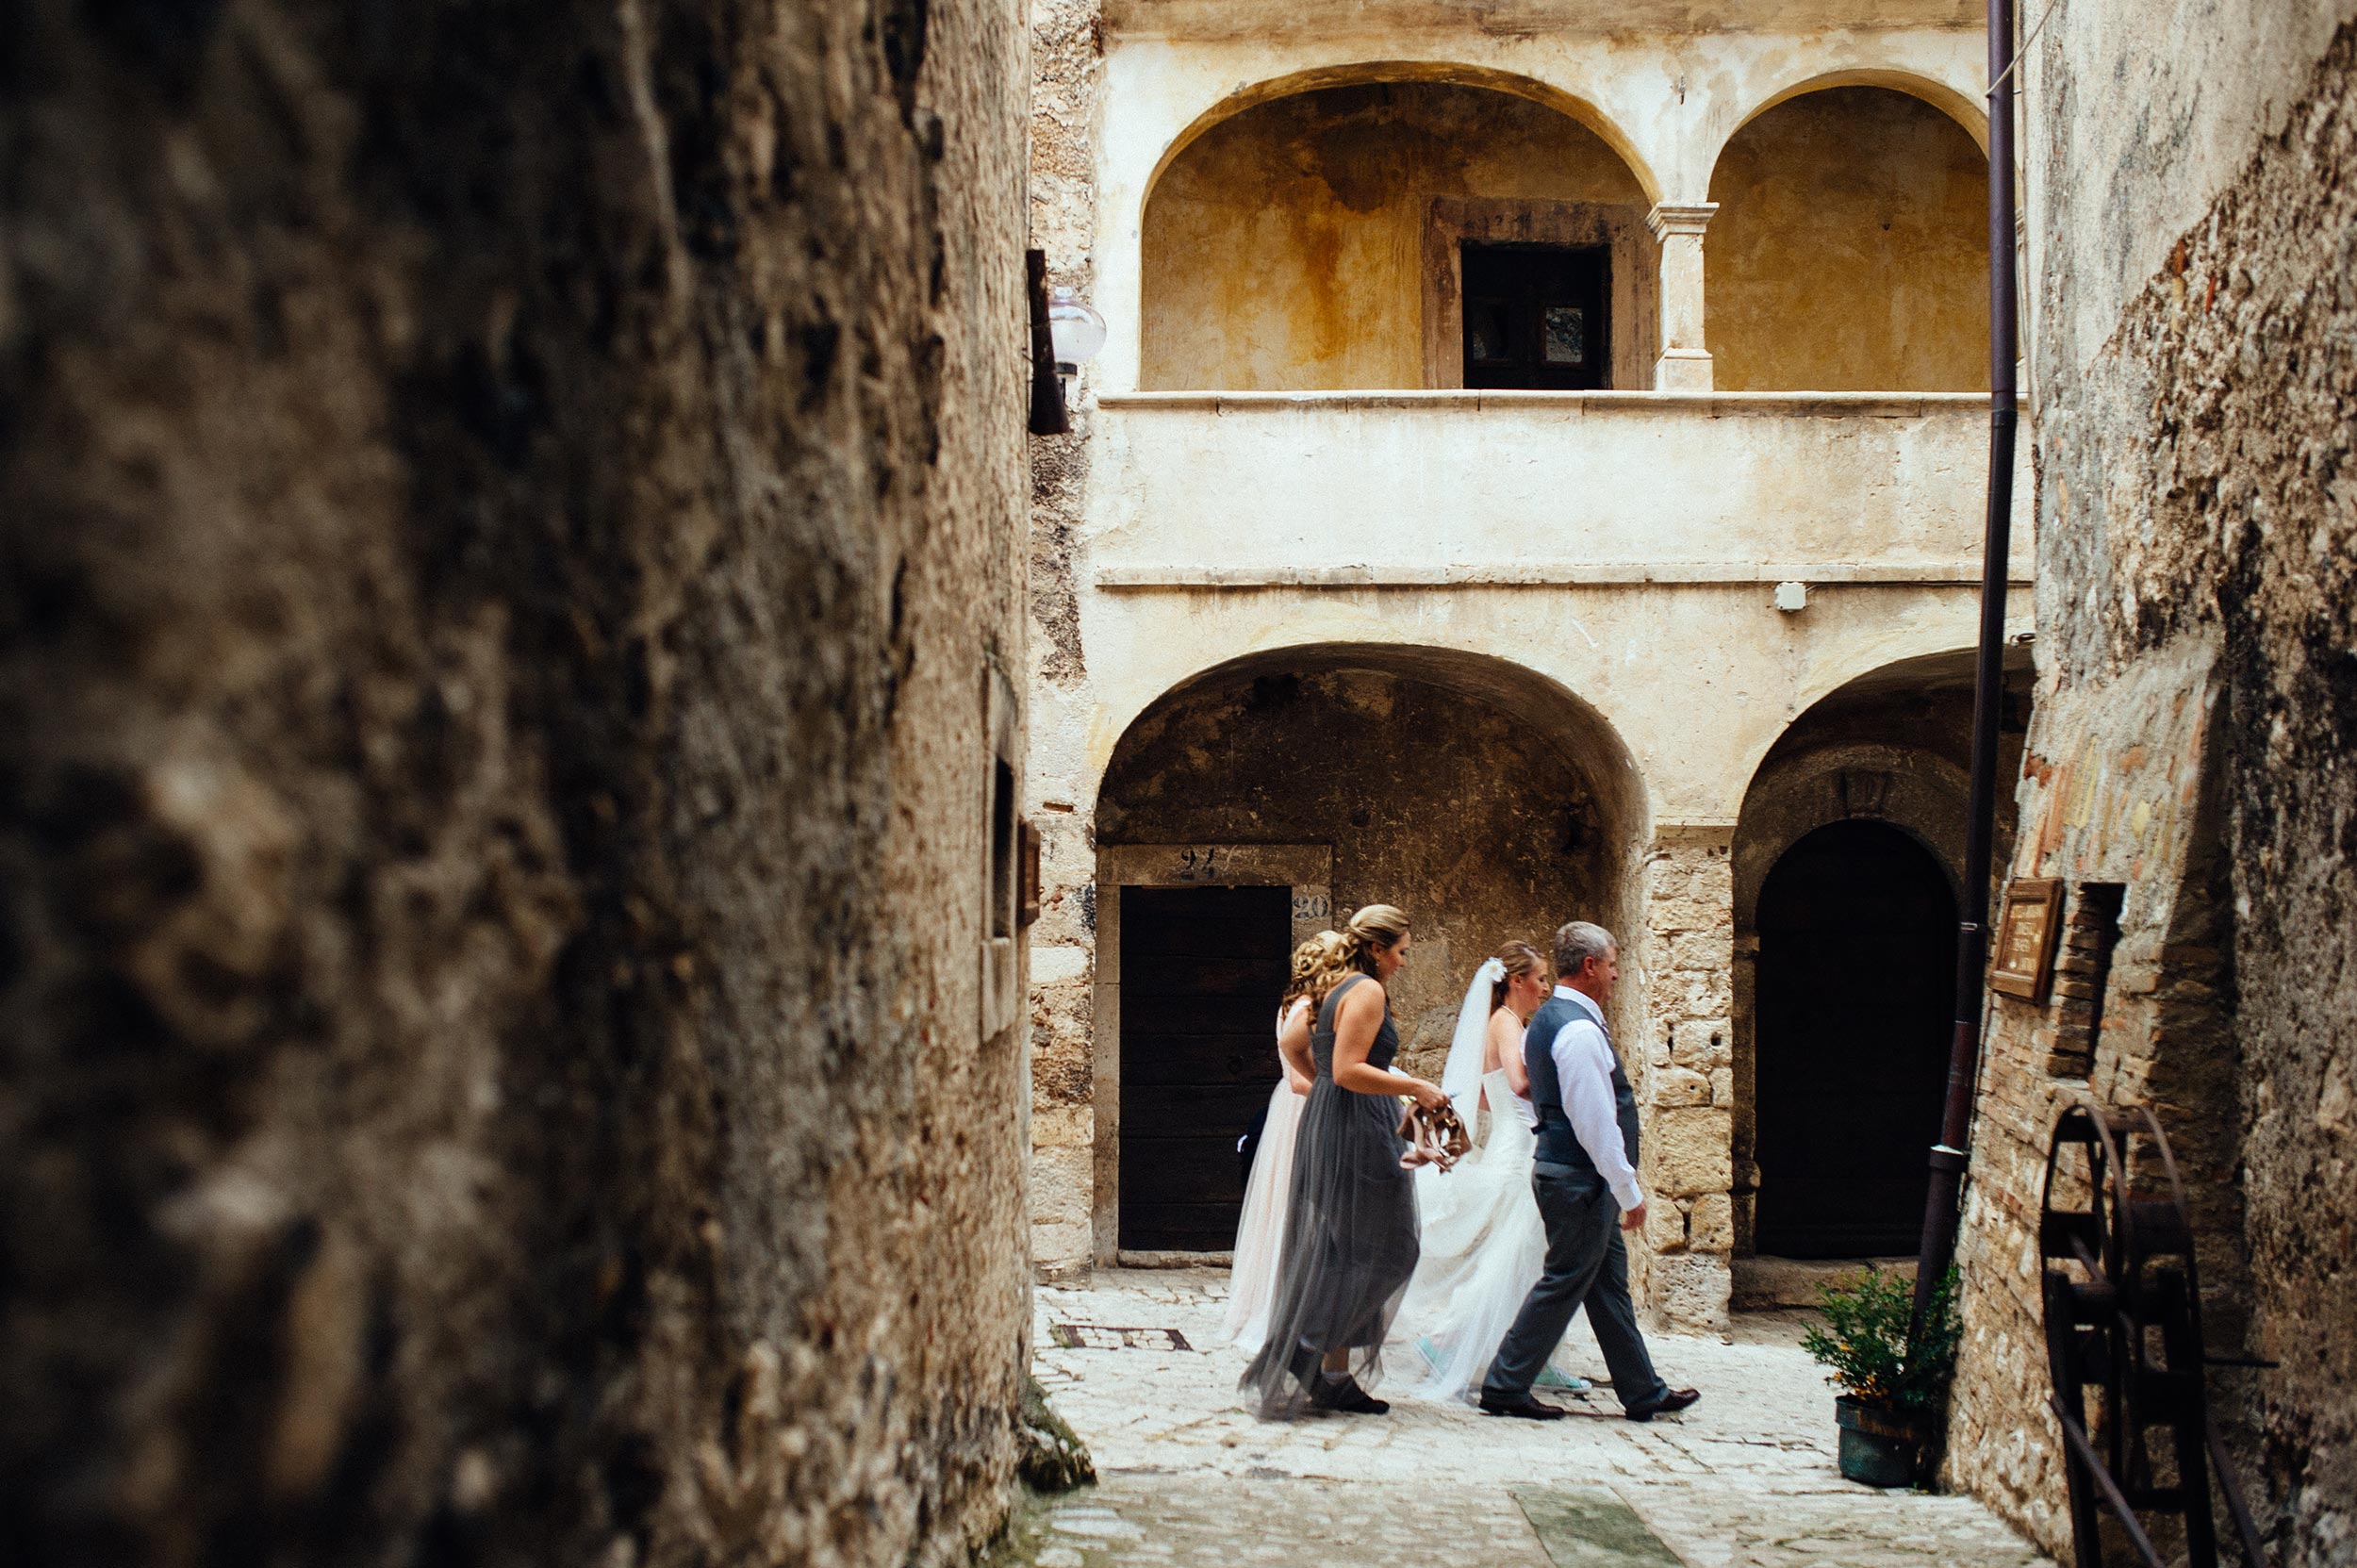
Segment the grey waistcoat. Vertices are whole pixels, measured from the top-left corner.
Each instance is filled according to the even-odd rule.
[[[1564,1026],[1577,1020],[1594,1021],[1582,1008],[1558,997],[1551,997],[1529,1019],[1523,1048],[1538,1119],[1535,1160],[1602,1177],[1574,1133],[1563,1106],[1560,1081],[1552,1054],[1554,1041]],[[1640,1156],[1638,1115],[1632,1089],[1607,1033],[1607,1049],[1612,1058],[1611,1079],[1618,1124],[1624,1140],[1625,1157],[1634,1168]]]

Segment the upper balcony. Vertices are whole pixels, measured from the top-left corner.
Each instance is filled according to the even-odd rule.
[[[1089,503],[1093,579],[1100,586],[1779,581],[1977,583],[1987,444],[1986,161],[1956,93],[1925,77],[1864,66],[1779,86],[1775,74],[1697,82],[1686,140],[1645,133],[1544,82],[1483,67],[1400,62],[1294,75],[1238,96],[1163,149],[1132,229],[1111,235],[1098,284],[1124,346],[1098,378]],[[1670,62],[1657,72],[1623,65],[1616,91],[1650,83],[1659,119],[1689,91]],[[1648,137],[1681,152],[1674,187],[1643,154]],[[1133,111],[1108,93],[1109,136]],[[1877,44],[1894,55],[1931,47],[1920,38]]]

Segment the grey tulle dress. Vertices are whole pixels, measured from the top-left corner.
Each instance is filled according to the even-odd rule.
[[[1263,1418],[1294,1416],[1315,1403],[1307,1382],[1324,1353],[1350,1350],[1350,1372],[1364,1387],[1376,1380],[1382,1344],[1420,1256],[1412,1174],[1399,1164],[1406,1147],[1396,1131],[1401,1102],[1391,1094],[1366,1095],[1340,1088],[1332,1079],[1337,1009],[1344,994],[1370,978],[1362,974],[1348,977],[1327,997],[1315,1020],[1310,1042],[1317,1073],[1296,1131],[1287,1228],[1266,1339],[1238,1385],[1256,1394]],[[1398,1051],[1398,1035],[1388,1008],[1367,1059],[1370,1065],[1388,1069]]]

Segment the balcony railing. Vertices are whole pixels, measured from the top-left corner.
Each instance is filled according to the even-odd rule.
[[[1101,587],[1785,581],[1977,584],[1987,454],[1986,394],[1411,392],[1145,393],[1105,397],[1096,408],[1090,487],[1093,580]],[[2015,579],[2028,578],[2030,486],[2018,474]]]

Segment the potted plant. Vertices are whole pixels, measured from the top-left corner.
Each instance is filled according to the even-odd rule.
[[[1913,1284],[1903,1274],[1870,1267],[1851,1281],[1822,1287],[1821,1306],[1823,1321],[1805,1332],[1803,1346],[1831,1372],[1828,1380],[1843,1391],[1835,1403],[1839,1434],[1838,1470],[1845,1477],[1879,1487],[1909,1484],[1926,1470],[1953,1368],[1961,1329],[1956,1302],[1957,1272],[1952,1267],[1931,1295],[1920,1337],[1913,1333]]]

